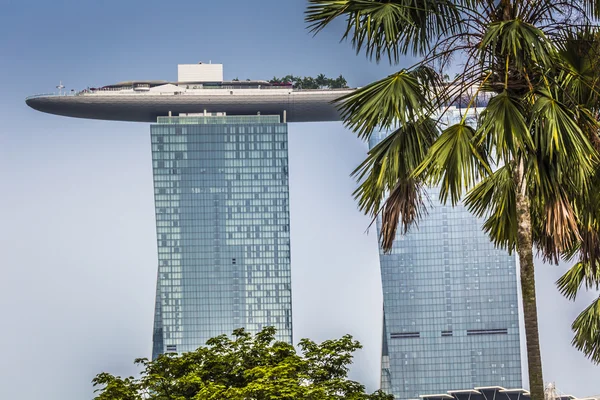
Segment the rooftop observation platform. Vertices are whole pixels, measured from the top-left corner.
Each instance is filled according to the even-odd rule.
[[[132,81],[96,88],[88,88],[78,92],[41,94],[28,97],[25,102],[33,109],[47,113],[70,117],[107,120],[146,122],[156,122],[158,116],[195,114],[214,115],[279,115],[287,122],[307,122],[340,121],[340,115],[333,101],[352,92],[356,89],[296,89],[284,84],[271,84],[265,81],[180,82],[152,81]]]
[[[293,87],[292,83],[260,80],[223,80],[223,65],[198,63],[198,64],[178,64],[178,80],[172,82],[161,80],[137,81],[127,81],[96,88],[89,87],[84,90],[35,95],[27,98],[25,103],[35,110],[56,115],[91,119],[144,122],[156,122],[158,117],[171,116],[210,116],[237,115],[241,116],[256,115],[279,115],[283,122],[320,122],[341,120],[336,100],[355,91],[355,88],[328,89],[300,89]],[[481,96],[474,105],[481,108],[487,104],[487,96]],[[470,93],[465,100],[451,105],[460,107],[471,102]]]

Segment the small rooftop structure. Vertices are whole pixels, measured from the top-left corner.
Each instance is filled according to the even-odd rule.
[[[183,83],[190,82],[223,82],[223,64],[211,64],[200,63],[196,64],[178,64],[178,81]]]

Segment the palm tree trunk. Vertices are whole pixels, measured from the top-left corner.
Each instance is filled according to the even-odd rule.
[[[530,204],[524,176],[524,165],[521,159],[514,176],[516,187],[517,248],[520,264],[521,287],[523,303],[529,381],[531,397],[532,400],[544,400],[544,385],[542,371],[541,355],[539,343],[537,308],[534,268]]]

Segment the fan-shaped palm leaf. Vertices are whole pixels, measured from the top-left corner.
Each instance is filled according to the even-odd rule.
[[[465,197],[464,202],[466,207],[475,215],[480,218],[486,218],[483,227],[485,231],[496,246],[507,249],[510,253],[516,248],[517,220],[516,212],[515,185],[510,166],[502,166],[495,171],[490,175],[482,179]]]
[[[533,70],[546,70],[554,65],[556,50],[552,42],[547,39],[542,30],[519,19],[512,20],[495,22],[488,25],[479,47],[481,62],[487,65],[496,72],[496,76],[486,85],[493,90],[510,89],[520,91],[531,89],[529,73]]]
[[[533,105],[531,125],[535,145],[544,158],[552,161],[556,158],[563,167],[578,165],[574,170],[569,172],[576,174],[570,178],[583,185],[594,171],[596,153],[575,119],[572,111],[547,92],[537,97]]]
[[[476,146],[475,137],[476,131],[463,121],[445,129],[440,136],[432,145],[426,158],[415,172],[416,176],[426,171],[432,184],[440,186],[440,199],[445,203],[449,197],[454,205],[461,199],[463,192],[469,189],[483,176],[491,172],[486,155]]]
[[[600,298],[598,298],[576,318],[572,326],[575,336],[572,342],[575,347],[596,363],[600,363]]]
[[[394,202],[389,199],[385,202],[383,214],[383,224],[387,227],[382,235],[382,241],[389,244],[395,235],[395,229],[390,228],[395,220],[396,225],[400,220],[404,227],[404,232],[420,215],[423,208],[421,180],[412,177],[414,169],[425,159],[427,151],[438,135],[435,122],[430,119],[421,119],[415,122],[406,124],[398,128],[383,140],[370,151],[367,158],[352,174],[361,182],[354,194],[359,204],[359,208],[368,215],[378,215],[382,210],[382,204],[387,194],[394,194]],[[391,245],[384,245],[384,249],[389,249]]]
[[[427,115],[431,112],[427,92],[419,78],[424,75],[418,71],[401,70],[397,73],[375,82],[339,99],[339,108],[346,125],[356,132],[362,139],[368,139],[375,129],[390,129],[403,123],[409,123]]]
[[[342,16],[346,17],[346,29],[342,39],[350,38],[357,52],[364,50],[369,57],[374,57],[378,62],[384,55],[392,62],[398,62],[400,56],[410,53],[414,55],[423,55],[430,49],[433,38],[449,33],[456,32],[460,27],[459,22],[461,18],[456,2],[448,0],[397,0],[393,1],[383,0],[311,0],[306,12],[306,19],[312,32],[318,32],[336,18]]]
[[[510,161],[513,155],[525,151],[531,151],[535,148],[526,120],[523,108],[518,98],[509,94],[507,90],[503,90],[502,92],[491,99],[486,108],[481,114],[480,124],[477,134],[478,145],[481,146],[484,140],[490,141],[486,144],[486,148],[494,148],[497,162],[501,160],[503,164]]]
[[[584,285],[586,289],[594,288],[597,290],[600,286],[600,269],[597,265],[591,267],[590,263],[578,262],[561,277],[556,283],[561,293],[570,300],[575,300],[576,297],[580,288]]]

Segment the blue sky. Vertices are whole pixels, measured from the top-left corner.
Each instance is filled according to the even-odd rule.
[[[349,43],[339,43],[341,25],[334,26],[315,37],[308,33],[303,18],[305,0],[219,1],[22,1],[0,0],[0,71],[3,78],[0,94],[0,181],[3,187],[0,203],[0,245],[1,255],[0,303],[4,311],[0,342],[4,344],[0,365],[0,398],[81,400],[92,397],[91,379],[97,372],[108,371],[124,375],[133,374],[132,359],[150,354],[156,262],[149,128],[147,124],[78,120],[37,113],[23,103],[27,95],[54,91],[60,79],[69,90],[135,79],[176,79],[176,64],[211,60],[225,65],[225,78],[268,79],[277,74],[345,76],[352,86],[362,86],[397,69],[356,56]],[[366,232],[370,220],[359,213],[351,196],[355,184],[348,174],[364,158],[366,147],[339,123],[290,125],[290,172],[294,322],[294,338],[308,337],[319,340],[351,333],[365,344],[350,374],[373,390],[378,387],[380,346],[381,295],[375,234]],[[570,323],[587,300],[572,305],[559,296],[552,284],[563,269],[539,265],[538,274],[541,337],[546,380],[555,381],[561,390],[582,396],[600,393],[598,369],[570,347]]]

